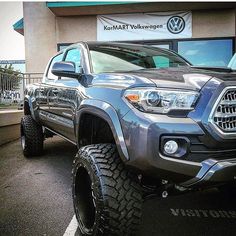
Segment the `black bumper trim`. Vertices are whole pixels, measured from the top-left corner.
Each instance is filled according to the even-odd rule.
[[[231,159],[220,161],[218,161],[214,159],[207,159],[201,163],[202,166],[196,177],[193,178],[187,181],[180,184],[182,186],[188,188],[197,187],[201,187],[207,185],[213,185],[226,182],[231,182],[235,180],[236,180],[236,159]]]

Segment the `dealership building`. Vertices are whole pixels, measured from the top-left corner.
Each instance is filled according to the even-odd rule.
[[[116,41],[140,43],[144,43],[159,47],[167,48],[176,51],[190,61],[193,65],[210,66],[227,66],[228,63],[235,51],[236,29],[236,3],[230,2],[216,2],[214,3],[204,2],[117,2],[24,2],[23,9],[24,18],[14,24],[14,29],[25,37],[25,42],[26,72],[43,72],[48,61],[56,52],[62,49],[66,46],[79,41]]]

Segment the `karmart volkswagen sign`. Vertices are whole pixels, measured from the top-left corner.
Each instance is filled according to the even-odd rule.
[[[192,12],[159,12],[157,13],[145,13],[125,14],[103,15],[97,15],[97,41],[111,41],[134,40],[171,39],[178,38],[192,38]]]

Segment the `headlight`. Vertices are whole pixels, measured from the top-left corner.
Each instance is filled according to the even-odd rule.
[[[125,91],[124,96],[131,104],[141,111],[153,113],[167,113],[172,110],[190,110],[194,109],[194,107],[199,96],[198,92],[182,90],[168,89],[142,88],[136,88],[134,89],[130,89]]]

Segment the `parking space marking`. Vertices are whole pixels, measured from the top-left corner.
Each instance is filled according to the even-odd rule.
[[[74,215],[64,234],[63,236],[74,236],[76,232],[78,227],[78,223],[75,215]]]

